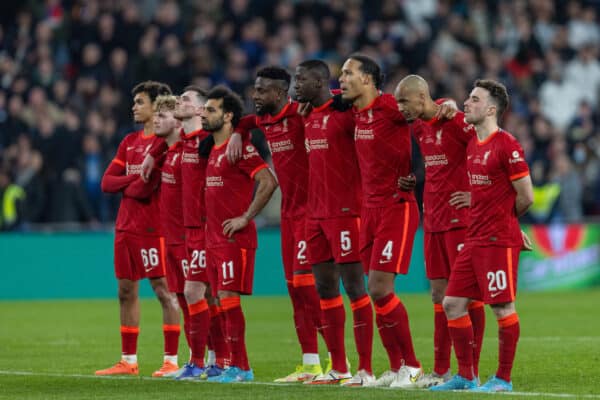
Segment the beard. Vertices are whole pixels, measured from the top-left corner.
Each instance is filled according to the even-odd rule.
[[[224,125],[224,121],[221,117],[221,119],[213,122],[214,123],[210,123],[207,121],[202,121],[202,129],[206,131],[213,132],[219,131]]]

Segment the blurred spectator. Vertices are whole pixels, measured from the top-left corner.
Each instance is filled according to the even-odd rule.
[[[558,183],[560,190],[560,194],[558,200],[558,207],[555,221],[567,223],[580,223],[582,219],[582,192],[583,188],[579,174],[568,156],[564,153],[558,155],[554,158],[553,169],[551,172],[551,181]]]
[[[11,230],[18,226],[21,221],[23,215],[25,195],[25,191],[13,182],[8,169],[4,167],[0,166],[0,203],[2,207],[0,209],[0,230]]]

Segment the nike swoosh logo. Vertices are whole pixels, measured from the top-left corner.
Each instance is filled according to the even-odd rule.
[[[298,264],[303,265],[308,263],[308,261],[304,260],[302,260],[298,262],[300,263]]]
[[[229,284],[233,283],[233,280],[229,280],[227,281],[223,281],[223,286],[229,285]]]
[[[202,272],[202,270],[191,269],[191,274],[194,275],[198,274]]]
[[[384,264],[389,263],[393,260],[379,260],[379,264]]]
[[[129,146],[125,149],[128,151],[131,150],[135,148],[134,146]]]
[[[502,290],[501,292],[497,292],[490,294],[490,297],[493,298],[497,297],[498,295],[502,294]]]
[[[350,250],[352,251],[345,252],[341,252],[341,257],[344,257],[352,253],[354,251]]]

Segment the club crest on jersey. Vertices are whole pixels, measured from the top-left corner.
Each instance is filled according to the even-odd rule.
[[[221,160],[222,160],[224,156],[225,158],[225,154],[221,154],[217,157],[217,161],[215,165],[216,167],[220,167]]]
[[[373,113],[372,109],[369,109],[367,114],[368,116],[367,124],[368,123],[372,123],[373,121]]]
[[[485,152],[483,158],[482,164],[485,165],[487,164],[487,161],[491,153],[491,150],[489,150]]]
[[[326,115],[323,117],[321,129],[324,130],[327,128],[327,124],[330,117],[329,115]]]
[[[282,122],[283,126],[282,131],[284,132],[288,132],[288,122],[287,118],[284,118]]]
[[[439,146],[442,144],[442,133],[443,133],[442,129],[438,129],[440,130],[436,131],[436,140],[435,144]]]
[[[179,155],[180,154],[176,154],[173,157],[172,161],[171,159],[171,166],[174,166]]]
[[[308,138],[305,138],[305,141],[304,141],[306,152],[309,153],[310,151],[310,146]]]
[[[150,150],[152,146],[152,144],[148,144],[150,145],[147,145],[143,152],[144,155],[148,154],[148,153]]]

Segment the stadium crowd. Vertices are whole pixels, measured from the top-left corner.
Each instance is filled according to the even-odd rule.
[[[434,97],[451,97],[461,106],[475,78],[484,77],[503,81],[511,94],[512,104],[503,124],[523,145],[536,189],[536,202],[529,215],[534,222],[579,221],[585,216],[600,215],[600,125],[598,107],[600,88],[600,31],[598,2],[537,0],[504,2],[478,0],[448,1],[424,0],[375,0],[283,1],[253,0],[157,1],[46,0],[22,2],[2,2],[0,9],[0,160],[0,230],[26,228],[32,223],[87,223],[91,226],[114,221],[119,200],[104,195],[99,188],[102,174],[125,134],[133,130],[130,90],[138,82],[152,78],[167,83],[177,94],[190,82],[207,88],[222,82],[244,96],[248,110],[252,110],[251,93],[257,68],[268,64],[292,69],[301,61],[313,57],[326,60],[336,78],[347,55],[357,50],[376,59],[385,69],[387,93],[408,73],[418,73],[430,82]],[[266,157],[266,146],[257,135],[253,138]],[[413,163],[422,183],[422,163]]]

